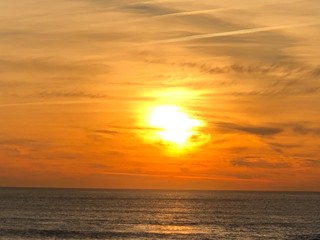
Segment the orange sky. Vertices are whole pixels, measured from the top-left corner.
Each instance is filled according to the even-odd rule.
[[[320,9],[318,0],[261,0],[257,1],[215,0],[192,1],[164,0],[143,1],[133,0],[58,0],[54,1],[24,0],[0,1],[0,186],[130,188],[213,189],[276,190],[320,190],[320,72],[319,19]],[[151,112],[161,106],[175,106],[189,118],[203,123],[193,129],[185,143],[177,144],[161,138],[159,126],[152,126],[149,121]],[[160,117],[159,121],[174,121],[169,115]]]

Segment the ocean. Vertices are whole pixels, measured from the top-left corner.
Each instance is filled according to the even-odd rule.
[[[78,189],[39,189],[17,188],[0,188],[0,239],[293,239],[308,239],[313,240],[320,239],[320,193],[302,192],[254,192],[232,191],[176,191],[154,190],[100,190]]]

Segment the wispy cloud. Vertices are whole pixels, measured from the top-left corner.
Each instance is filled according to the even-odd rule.
[[[232,131],[237,131],[255,135],[260,136],[272,136],[280,133],[284,130],[281,128],[277,127],[261,126],[241,125],[233,123],[225,122],[217,122],[219,123],[215,123],[215,125],[223,130]]]
[[[286,168],[291,167],[289,166],[291,165],[286,162],[269,162],[264,159],[260,158],[252,157],[250,158],[243,158],[231,160],[230,163],[234,166],[240,167],[257,168],[272,168],[270,169]]]
[[[111,135],[115,135],[120,133],[117,131],[105,129],[101,129],[103,130],[94,130],[93,132],[102,134]]]
[[[53,91],[49,92],[40,92],[38,95],[41,97],[49,98],[53,97],[58,98],[84,98],[95,99],[106,98],[110,98],[111,96],[107,94],[103,93],[96,92],[96,93],[91,92],[87,91],[78,91],[73,90],[75,91],[54,92]]]
[[[296,133],[304,135],[308,134],[312,134],[315,135],[320,136],[320,127],[311,127],[307,126],[304,124],[293,124],[292,126],[292,130]]]
[[[299,164],[303,167],[317,168],[320,167],[320,160],[318,159],[308,159],[304,160]]]
[[[63,59],[41,58],[30,58],[4,57],[0,57],[0,69],[2,72],[6,71],[11,72],[17,69],[22,72],[33,72],[44,73],[49,74],[55,71],[61,74],[72,73],[90,74],[91,76],[94,72],[96,74],[100,72],[109,72],[109,66],[105,64],[98,63],[87,61],[72,61]]]
[[[265,182],[269,182],[269,180],[260,178],[261,179],[254,178],[256,179],[250,178],[241,178],[235,177],[237,178],[225,177],[206,176],[202,176],[182,175],[170,175],[164,174],[140,173],[120,172],[112,172],[104,171],[99,174],[112,175],[132,176],[137,177],[144,177],[161,178],[165,178],[170,179],[174,178],[181,179],[185,179],[204,180],[212,180],[235,181],[245,181]]]
[[[85,101],[44,101],[26,102],[18,102],[12,103],[0,104],[0,107],[8,107],[21,106],[25,106],[42,105],[61,105],[76,104],[91,103],[95,101],[88,101],[83,100]]]

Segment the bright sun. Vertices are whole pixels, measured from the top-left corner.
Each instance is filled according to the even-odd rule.
[[[185,112],[181,111],[179,107],[175,106],[159,106],[154,109],[150,115],[149,124],[154,127],[161,129],[159,133],[162,140],[180,145],[185,144],[192,135],[195,134],[194,129],[202,125],[202,123],[200,120],[194,119],[188,116]]]

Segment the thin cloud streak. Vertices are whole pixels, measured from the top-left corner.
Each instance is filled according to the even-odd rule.
[[[175,2],[183,2],[181,1],[183,0],[151,0],[147,1],[138,1],[134,3],[131,3],[131,5],[136,4],[150,4],[159,3],[172,2],[170,3]],[[196,0],[188,0],[188,2],[193,2]],[[184,2],[185,2],[185,0],[183,1]]]
[[[287,29],[304,27],[311,26],[319,24],[320,23],[301,23],[303,24],[282,25],[266,27],[254,28],[237,30],[235,31],[222,32],[218,33],[214,33],[200,34],[177,38],[170,39],[157,41],[153,43],[169,43],[182,42],[200,39],[229,36],[242,35],[254,33],[265,32],[276,30],[280,30]]]
[[[15,103],[1,104],[0,107],[4,107],[21,106],[25,106],[42,105],[59,105],[76,104],[91,103],[98,102],[102,102],[100,101],[58,101],[54,102],[31,102],[19,103]]]
[[[264,179],[249,179],[229,178],[213,177],[201,176],[197,176],[177,175],[173,176],[169,175],[151,174],[135,173],[115,172],[102,172],[102,174],[111,175],[133,176],[142,177],[151,177],[170,178],[189,179],[209,180],[215,180],[234,181],[253,181],[266,182],[270,182],[270,180]]]
[[[194,11],[188,11],[173,13],[165,14],[158,16],[151,17],[151,19],[155,19],[168,17],[175,16],[185,16],[201,14],[206,13],[212,13],[217,12],[230,10],[230,8],[215,8],[213,9],[200,10]]]

